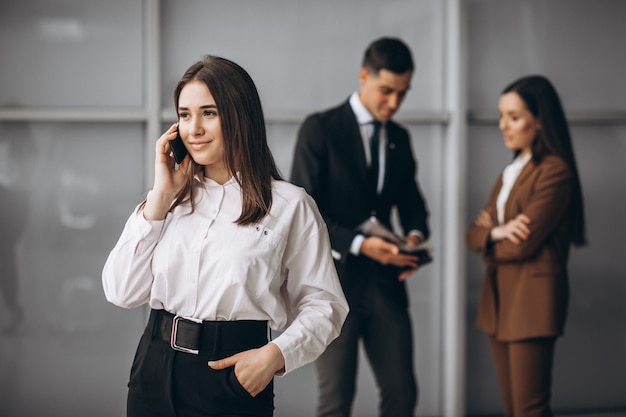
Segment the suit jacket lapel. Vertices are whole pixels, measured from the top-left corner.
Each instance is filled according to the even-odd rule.
[[[345,163],[348,168],[348,172],[354,173],[359,185],[367,189],[368,185],[367,170],[367,163],[360,128],[350,105],[348,101],[342,108],[344,113],[336,127],[337,131],[337,143],[335,144],[337,151],[341,154],[341,158]]]

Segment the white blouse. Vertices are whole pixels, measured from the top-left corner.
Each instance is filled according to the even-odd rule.
[[[256,225],[239,226],[234,223],[241,213],[242,202],[240,188],[234,178],[222,185],[206,178],[196,182],[196,209],[191,215],[189,203],[177,207],[161,221],[147,221],[141,212],[131,214],[117,243],[106,261],[102,276],[106,299],[120,307],[133,308],[148,302],[153,309],[164,309],[172,313],[207,320],[268,320],[270,328],[283,332],[272,341],[279,347],[285,358],[285,374],[316,359],[339,333],[348,311],[348,306],[341,288],[333,262],[327,229],[314,201],[303,189],[284,181],[272,181],[273,202],[269,214]]]
[[[499,224],[504,224],[504,209],[511,190],[521,172],[524,167],[532,157],[532,153],[525,153],[527,154],[520,155],[510,164],[503,170],[502,179],[502,185],[496,201],[496,206],[497,216]]]

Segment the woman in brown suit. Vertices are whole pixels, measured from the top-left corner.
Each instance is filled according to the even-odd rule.
[[[585,226],[582,193],[568,127],[558,95],[550,81],[541,76],[528,76],[515,81],[504,89],[499,99],[500,127],[506,146],[513,151],[514,159],[504,170],[495,183],[487,204],[467,231],[466,238],[468,247],[481,255],[487,267],[477,317],[477,327],[488,334],[506,416],[551,416],[550,399],[552,366],[556,339],[563,334],[568,302],[567,263],[570,245],[585,245]]]

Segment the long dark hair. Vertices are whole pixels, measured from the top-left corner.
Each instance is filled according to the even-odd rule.
[[[271,184],[272,179],[282,179],[267,143],[265,122],[260,99],[255,84],[247,72],[238,64],[220,57],[208,55],[201,60],[191,65],[178,82],[174,91],[174,103],[177,110],[180,94],[185,85],[194,80],[203,82],[208,88],[215,100],[220,119],[225,151],[225,165],[232,174],[238,173],[235,177],[241,188],[242,198],[242,213],[235,223],[242,225],[257,223],[269,212],[272,203]],[[204,167],[192,160],[187,182],[174,201],[171,209],[189,200],[194,209],[194,186],[195,176],[203,177]]]
[[[552,84],[546,77],[539,75],[530,75],[519,79],[506,86],[501,94],[516,92],[525,103],[527,108],[539,122],[540,127],[532,145],[532,158],[537,164],[547,155],[556,155],[562,158],[570,168],[572,179],[572,196],[568,210],[572,218],[572,227],[571,242],[576,246],[582,246],[586,244],[585,220],[583,198],[574,152],[568,125],[560,99],[556,90]],[[515,157],[520,153],[516,150]]]

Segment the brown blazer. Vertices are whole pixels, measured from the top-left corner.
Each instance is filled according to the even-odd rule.
[[[562,335],[566,318],[568,298],[567,262],[570,242],[568,209],[572,186],[570,170],[564,161],[556,156],[547,156],[538,164],[531,160],[524,167],[512,188],[505,207],[505,223],[523,212],[531,219],[529,238],[518,245],[506,240],[490,242],[490,228],[471,225],[466,234],[466,241],[470,250],[481,254],[487,267],[481,294],[476,323],[477,327],[501,341],[512,341],[530,338]],[[491,215],[493,223],[497,225],[496,200],[502,184],[502,175],[496,182],[485,209]]]

